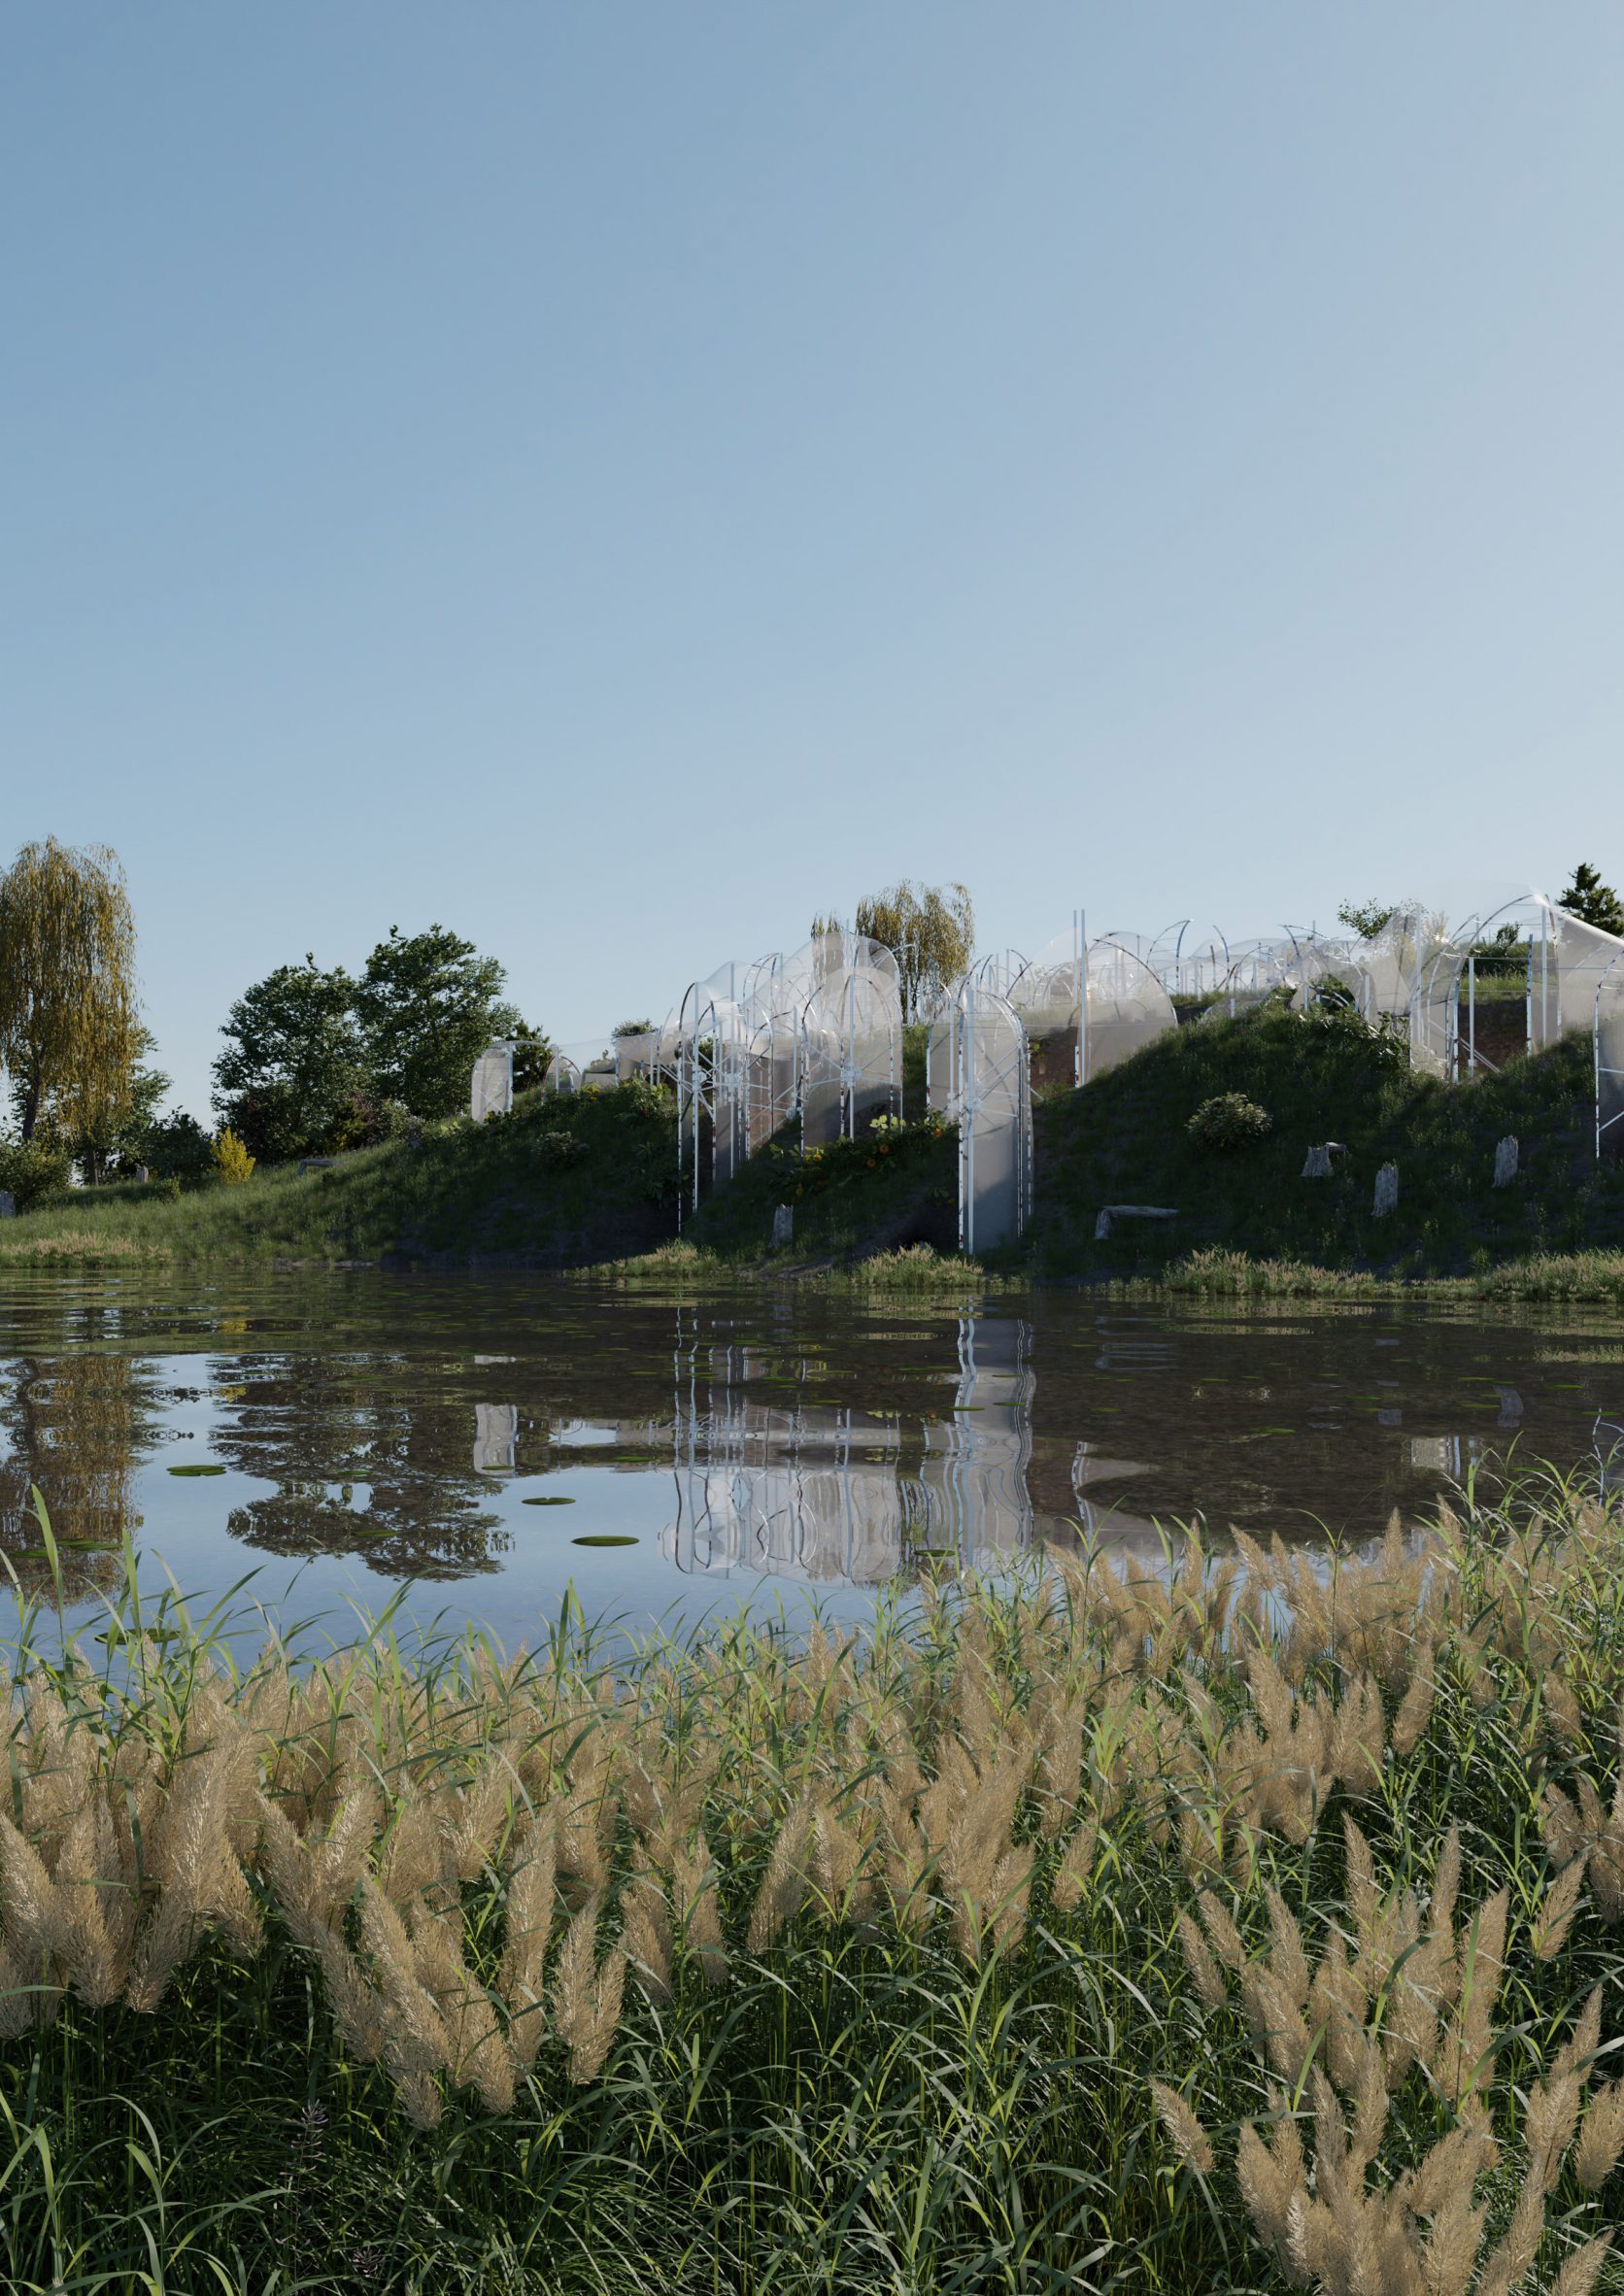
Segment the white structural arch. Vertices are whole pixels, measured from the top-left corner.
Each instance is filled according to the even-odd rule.
[[[475,1122],[483,1122],[492,1115],[506,1115],[511,1111],[513,1100],[513,1064],[515,1046],[512,1040],[497,1040],[489,1045],[476,1062],[472,1074],[470,1094],[470,1112]]]
[[[1069,932],[1058,933],[1032,958],[1008,974],[1007,986],[999,992],[1021,1020],[1030,1044],[1043,1052],[1041,1082],[1082,1084],[1104,1072],[1177,1025],[1176,1011],[1165,987],[1144,957],[1133,948],[1107,937],[1088,943],[1080,911]],[[978,967],[975,976],[980,986],[991,986],[990,972]],[[998,963],[1006,970],[1010,952]]]
[[[1032,1187],[1032,1106],[1027,1035],[1019,1016],[1009,1002],[966,974],[943,1013],[930,1027],[927,1064],[930,1105],[959,1127],[959,1243],[968,1255],[1017,1240],[1030,1217]]]
[[[1624,950],[1619,952],[1598,977],[1594,997],[1593,1037],[1596,1108],[1596,1152],[1598,1157],[1624,1156]]]
[[[1602,984],[1624,952],[1624,941],[1565,912],[1541,893],[1532,891],[1483,917],[1472,917],[1434,945],[1419,964],[1410,1008],[1411,1064],[1453,1083],[1498,1069],[1506,1058],[1544,1050],[1577,1030],[1596,1030],[1603,1002]]]
[[[864,1133],[881,1115],[900,1115],[902,1026],[899,972],[893,952],[873,940],[834,928],[816,935],[793,955],[763,957],[748,966],[731,961],[687,991],[672,1032],[684,1200],[696,1207],[707,1186],[722,1185],[799,1109],[803,1148]]]

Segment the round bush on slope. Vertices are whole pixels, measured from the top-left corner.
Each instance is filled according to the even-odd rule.
[[[1208,1153],[1230,1153],[1261,1141],[1272,1130],[1272,1119],[1265,1108],[1237,1093],[1226,1093],[1205,1100],[1188,1121],[1186,1130],[1197,1147]]]

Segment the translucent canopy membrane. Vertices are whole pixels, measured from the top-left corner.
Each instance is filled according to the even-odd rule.
[[[1040,1082],[1079,1084],[1104,1071],[1177,1024],[1170,996],[1142,955],[1123,943],[1104,938],[1084,946],[1080,924],[1055,936],[1015,972],[1004,995],[1021,1021],[1036,1061],[1042,1051]],[[975,978],[984,987],[990,975],[978,966]]]
[[[730,1178],[746,1156],[746,1082],[749,1047],[753,1030],[747,1013],[727,988],[740,982],[743,968],[729,963],[687,991],[680,1013],[677,1068],[679,1156],[689,1172],[694,1202],[697,1203],[705,1180],[719,1186]]]
[[[678,1090],[680,1152],[691,1174],[690,1199],[696,1204],[706,1184],[721,1184],[800,1108],[803,1146],[818,1146],[866,1131],[880,1114],[900,1114],[901,1009],[898,969],[892,952],[870,939],[837,929],[814,936],[796,952],[765,956],[748,966],[731,961],[688,991],[674,1024],[673,1068]]]
[[[1351,1003],[1367,1020],[1375,1018],[1374,984],[1366,961],[1370,945],[1353,936],[1334,939],[1303,935],[1297,940],[1291,970],[1292,1009],[1300,1014],[1318,1002]]]
[[[1597,1030],[1602,982],[1624,950],[1624,941],[1567,914],[1535,890],[1486,916],[1471,918],[1429,950],[1420,965],[1410,1006],[1411,1064],[1453,1081],[1501,1067],[1506,1059],[1547,1048],[1569,1032]]]
[[[1177,1027],[1177,1015],[1167,990],[1154,969],[1122,946],[1101,940],[1090,945],[1086,957],[1086,1024],[1081,1050],[1079,1081],[1086,1082],[1109,1070],[1158,1037]]]
[[[900,1115],[902,1020],[899,972],[892,951],[863,936],[825,934],[819,943],[840,942],[838,965],[824,962],[801,1018],[801,1111],[803,1147],[822,1147],[840,1136],[857,1137],[870,1129],[877,1117]]]
[[[1184,974],[1194,943],[1190,920],[1179,920],[1153,936],[1119,929],[1111,929],[1099,937],[1102,941],[1127,951],[1152,971],[1170,995],[1184,994]]]
[[[1018,972],[1002,993],[1019,1014],[1030,1037],[1049,1037],[1077,1030],[1083,1002],[1086,959],[1076,934],[1057,937]]]
[[[1030,1214],[1032,1180],[1032,1107],[1027,1033],[1013,1005],[968,974],[961,981],[946,1013],[931,1024],[928,1046],[928,1088],[930,1106],[959,1127],[959,1226],[961,1249],[971,1254],[1011,1242],[1023,1232]]]
[[[651,1083],[675,1083],[680,1040],[680,1015],[672,1011],[659,1027],[616,1037],[613,1042],[617,1082],[624,1082],[635,1075]]]
[[[1624,1156],[1624,952],[1619,953],[1598,976],[1595,993],[1593,1028],[1597,1114],[1597,1152],[1599,1156]]]
[[[505,1115],[511,1111],[513,1098],[513,1064],[514,1046],[511,1041],[497,1041],[490,1045],[480,1056],[474,1066],[471,1083],[470,1111],[475,1122],[483,1122],[492,1115]]]
[[[1029,959],[1017,949],[1006,949],[988,953],[970,966],[969,973],[978,984],[998,996],[1009,997],[1015,984],[1029,968]],[[948,1002],[956,995],[958,983],[950,983],[948,987]]]

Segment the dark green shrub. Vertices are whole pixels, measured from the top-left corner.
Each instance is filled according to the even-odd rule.
[[[1195,1146],[1208,1153],[1228,1154],[1259,1142],[1272,1131],[1272,1119],[1265,1108],[1238,1093],[1231,1092],[1206,1099],[1188,1121],[1187,1130]]]
[[[10,1193],[18,1212],[29,1210],[68,1189],[73,1164],[69,1150],[38,1136],[29,1141],[0,1140],[0,1189]]]
[[[123,1161],[121,1170],[145,1164],[153,1174],[183,1182],[194,1182],[213,1172],[212,1137],[189,1112],[175,1110],[153,1121],[135,1141],[134,1150]]]

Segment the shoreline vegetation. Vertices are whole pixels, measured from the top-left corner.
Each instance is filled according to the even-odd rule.
[[[1170,1534],[1165,1568],[1080,1553],[1002,1583],[930,1585],[858,1636],[825,1626],[798,1639],[734,1620],[628,1651],[566,1612],[546,1647],[509,1659],[482,1635],[414,1651],[387,1614],[354,1647],[306,1658],[274,1642],[239,1665],[244,1619],[137,1599],[134,1554],[99,1626],[66,1654],[51,1609],[27,1609],[11,1658],[10,1785],[0,1824],[0,2276],[8,2287],[595,2291],[597,2296],[867,2296],[870,2290],[1416,2291],[1416,2296],[1616,2289],[1623,2130],[1624,1510],[1598,1475],[1525,1469],[1500,1487],[1480,1478],[1429,1524],[1329,1558]]]
[[[1590,1132],[1587,1046],[1576,1037],[1455,1089],[1412,1073],[1394,1041],[1346,1012],[1302,1016],[1269,1003],[1249,1013],[1179,1028],[1084,1088],[1044,1095],[1036,1110],[1035,1209],[1020,1246],[968,1263],[954,1253],[955,1133],[920,1108],[922,1049],[909,1030],[910,1120],[802,1157],[792,1125],[679,1226],[675,1107],[669,1092],[640,1082],[573,1096],[521,1095],[511,1114],[482,1126],[453,1118],[314,1167],[262,1167],[241,1186],[117,1185],[76,1191],[0,1225],[0,1267],[101,1263],[159,1266],[204,1261],[417,1268],[567,1268],[620,1284],[758,1279],[944,1293],[1054,1285],[1102,1287],[1114,1296],[1624,1301],[1624,1159],[1597,1162]],[[1171,1206],[1170,1221],[1118,1220],[1104,1239],[1094,1232],[1100,1206],[1128,1201]],[[1216,1101],[1268,1118],[1228,1138],[1190,1120]],[[1399,1169],[1398,1202],[1384,1215],[1373,1210],[1372,1175],[1389,1163]],[[1304,1176],[1305,1149],[1331,1138],[1340,1147],[1329,1173]],[[1515,1178],[1496,1185],[1496,1151],[1506,1137],[1519,1143]],[[774,1213],[789,1205],[795,1240],[773,1246]]]

